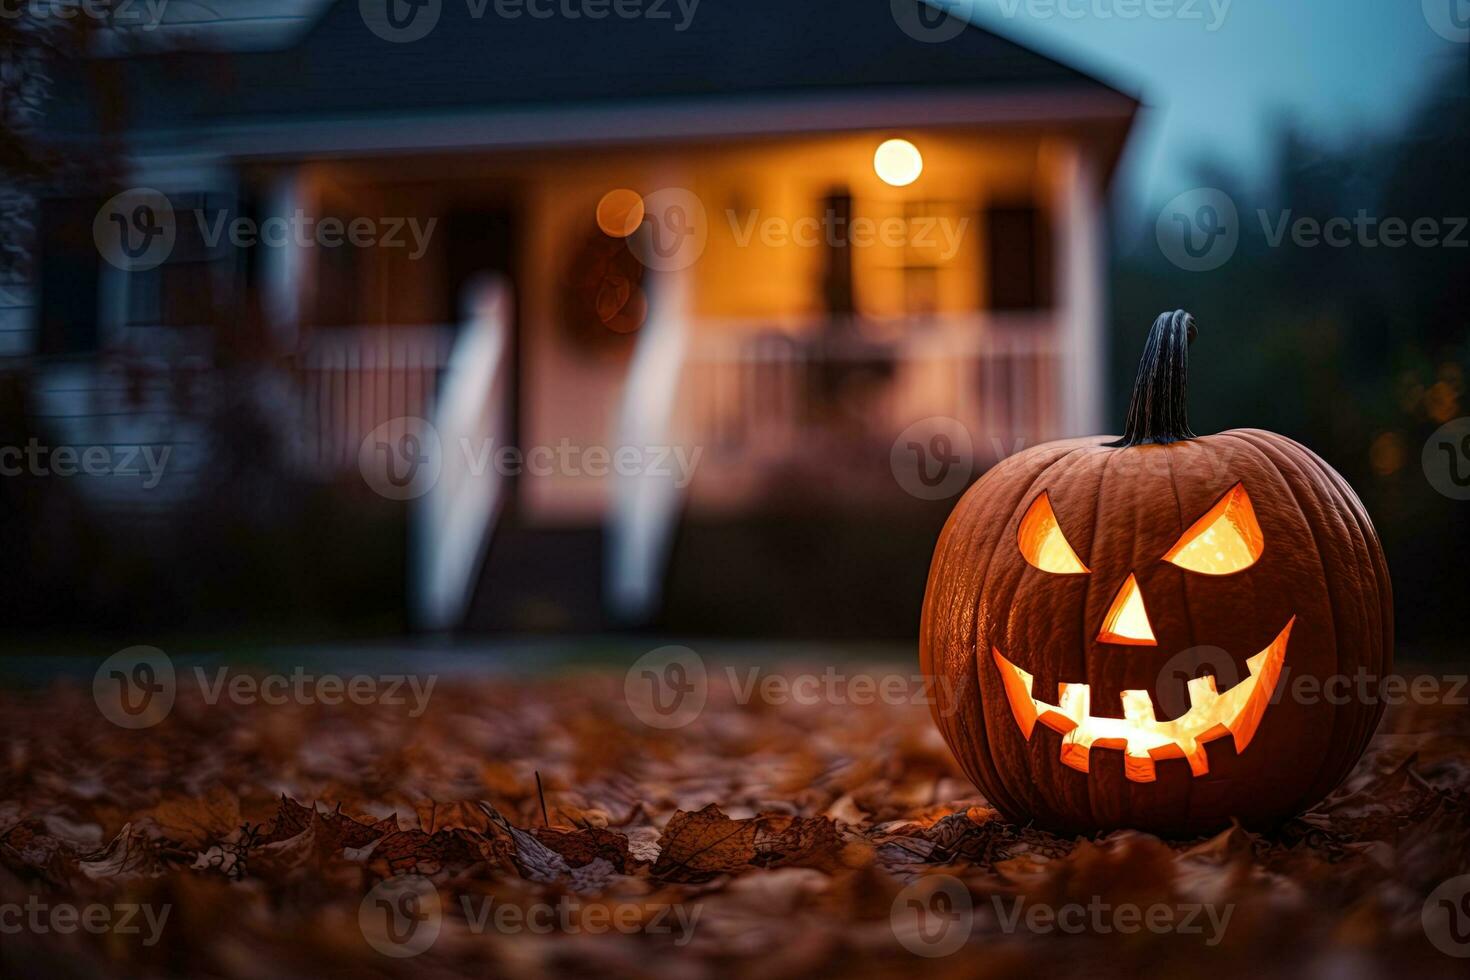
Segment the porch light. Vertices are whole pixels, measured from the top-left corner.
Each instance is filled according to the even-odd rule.
[[[891,186],[902,187],[911,184],[921,175],[923,167],[923,159],[917,147],[907,140],[894,138],[885,141],[878,147],[874,157],[874,169],[880,179]]]

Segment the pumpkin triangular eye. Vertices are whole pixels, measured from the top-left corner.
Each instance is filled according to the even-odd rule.
[[[1227,575],[1246,569],[1259,560],[1264,548],[1264,539],[1250,500],[1242,484],[1236,484],[1203,516],[1191,526],[1163,559],[1184,569],[1208,575]]]
[[[1019,549],[1028,563],[1041,570],[1056,574],[1085,574],[1090,571],[1080,560],[1060,529],[1047,494],[1043,492],[1031,505],[1021,521],[1018,537]]]

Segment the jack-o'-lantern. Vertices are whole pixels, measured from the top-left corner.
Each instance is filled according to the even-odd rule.
[[[1381,547],[1363,506],[1343,478],[1311,451],[1284,436],[1247,428],[1198,438],[1188,430],[1185,401],[1189,346],[1197,334],[1193,318],[1181,311],[1160,316],[1147,339],[1122,438],[1084,438],[1041,445],[999,462],[964,495],[941,533],[929,574],[921,626],[921,662],[936,694],[932,713],[960,766],[1006,817],[1074,834],[1128,826],[1173,836],[1207,832],[1238,819],[1248,827],[1269,826],[1320,801],[1345,777],[1367,744],[1382,711],[1374,686],[1340,679],[1380,679],[1392,666],[1392,610],[1389,578]]]

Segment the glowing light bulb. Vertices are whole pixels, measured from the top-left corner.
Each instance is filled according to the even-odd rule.
[[[903,139],[889,139],[880,144],[874,156],[874,169],[879,178],[891,186],[902,187],[911,184],[921,175],[923,168],[923,159],[917,147],[912,143]]]

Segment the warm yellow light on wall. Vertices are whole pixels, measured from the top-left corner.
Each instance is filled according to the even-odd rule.
[[[645,215],[645,207],[641,196],[635,191],[623,187],[607,192],[599,201],[596,210],[596,217],[599,228],[607,235],[614,238],[625,238],[637,231]]]
[[[880,179],[891,186],[902,187],[911,184],[921,175],[923,168],[923,159],[917,147],[912,143],[903,139],[889,139],[880,144],[874,156],[874,169]]]

